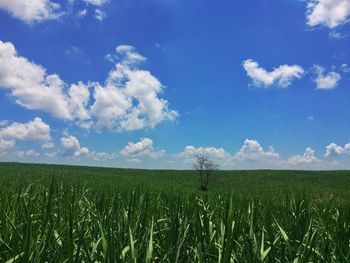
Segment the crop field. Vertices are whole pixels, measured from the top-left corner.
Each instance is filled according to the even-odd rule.
[[[350,262],[350,171],[273,171],[267,170],[245,171],[217,171],[208,192],[199,191],[198,176],[195,171],[162,170],[140,170],[33,164],[1,163],[0,168],[0,262],[227,262]]]

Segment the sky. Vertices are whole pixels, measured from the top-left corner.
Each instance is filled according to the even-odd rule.
[[[0,161],[7,161],[140,168],[191,169],[195,154],[205,154],[219,165],[220,169],[350,169],[350,23],[350,0],[266,0],[212,1],[200,0],[0,0]]]

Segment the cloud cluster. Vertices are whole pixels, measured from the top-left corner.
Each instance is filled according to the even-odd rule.
[[[18,104],[29,109],[35,109],[42,110],[62,119],[71,119],[71,114],[69,110],[69,105],[67,95],[64,94],[63,87],[64,84],[57,74],[48,75],[43,67],[31,62],[25,58],[18,55],[13,44],[9,42],[4,42],[0,41],[0,87],[7,89],[11,92],[11,96],[15,97]]]
[[[63,10],[58,0],[0,0],[0,9],[7,11],[10,15],[27,23],[39,22],[47,20],[54,20],[64,16],[71,13],[72,5],[74,4],[74,0],[72,1],[68,1],[69,10]],[[110,0],[81,0],[87,5],[91,5],[94,9],[94,18],[100,21],[104,20],[107,16],[105,12],[100,8]],[[77,14],[78,17],[86,17],[88,10],[85,8],[78,11]]]
[[[234,155],[234,159],[236,160],[243,161],[249,161],[270,162],[274,162],[278,161],[279,162],[281,158],[279,154],[271,147],[270,146],[268,150],[264,150],[263,148],[258,141],[249,139],[246,139],[243,145],[239,151]]]
[[[185,164],[192,164],[196,154],[204,154],[213,160],[222,167],[231,169],[236,167],[263,168],[282,169],[293,168],[301,169],[313,168],[317,165],[325,164],[325,161],[318,159],[315,155],[315,151],[309,147],[307,147],[303,155],[295,155],[288,158],[284,159],[277,153],[273,147],[268,147],[266,150],[258,141],[251,139],[246,139],[240,149],[235,153],[231,154],[222,148],[208,147],[204,148],[202,147],[186,146],[183,152],[176,155],[176,159],[182,159]]]
[[[1,156],[7,152],[7,150],[14,148],[16,144],[16,141],[12,139],[4,139],[0,138],[0,156]]]
[[[205,155],[219,164],[225,166],[225,165],[230,163],[231,159],[231,155],[222,148],[210,147],[199,147],[197,148],[193,146],[186,146],[183,152],[180,153],[174,156],[178,159],[183,159],[184,163],[191,164],[192,164],[193,161],[195,156],[199,154]]]
[[[325,90],[330,89],[334,89],[337,85],[341,78],[341,75],[338,73],[333,71],[326,74],[325,73],[324,74],[325,70],[323,67],[316,65],[314,67],[314,71],[316,75],[315,79],[314,77],[314,81],[316,84],[316,89],[321,89]]]
[[[291,157],[287,160],[287,164],[294,166],[303,165],[312,165],[320,163],[321,162],[323,162],[315,156],[315,150],[309,147],[307,147],[303,155],[296,155]]]
[[[123,157],[127,158],[127,161],[132,162],[141,162],[140,158],[145,157],[153,158],[155,159],[164,156],[166,150],[162,150],[156,151],[153,146],[153,140],[149,138],[141,138],[140,141],[136,142],[137,143],[129,142],[120,152],[120,153]]]
[[[93,151],[92,152],[88,154],[90,155],[88,157],[96,161],[107,160],[113,159],[116,156],[112,153],[101,152]]]
[[[76,157],[88,155],[89,153],[89,149],[86,147],[81,147],[79,142],[77,138],[73,136],[66,134],[65,136],[61,138],[62,154],[65,156],[72,156]]]
[[[158,79],[149,72],[138,68],[138,64],[144,60],[144,57],[137,53],[133,47],[124,45],[116,47],[116,55],[122,59],[109,74],[104,87],[99,84],[95,84],[94,103],[91,107],[91,114],[97,119],[96,126],[98,129],[105,128],[116,128],[120,130],[136,130],[148,127],[154,127],[159,123],[165,120],[174,121],[179,114],[175,111],[169,109],[167,101],[158,97],[163,90],[163,86]]]
[[[325,155],[326,157],[330,156],[334,156],[342,154],[350,154],[350,143],[348,143],[343,146],[338,146],[338,145],[334,143],[330,143],[330,144],[326,146],[326,151]]]
[[[4,151],[14,147],[17,140],[24,141],[34,141],[41,142],[43,148],[50,148],[54,146],[50,133],[51,131],[50,126],[44,122],[39,117],[35,117],[33,121],[30,121],[26,123],[21,123],[15,122],[7,126],[0,129],[0,152],[4,152]]]
[[[307,10],[306,14],[307,18],[307,24],[312,27],[320,25],[320,26],[324,26],[330,28],[334,28],[348,21],[350,14],[350,0],[312,0],[307,2]]]
[[[28,23],[33,22],[46,20],[50,20],[59,18],[62,14],[60,11],[60,5],[57,3],[50,0],[0,0],[0,8],[5,10],[15,17]]]
[[[305,72],[303,68],[297,65],[281,65],[273,70],[269,72],[262,68],[255,60],[247,59],[242,64],[248,76],[253,80],[253,84],[258,87],[262,86],[266,87],[277,86],[285,88],[289,86],[294,79],[299,79],[303,77]],[[334,89],[338,84],[341,79],[341,75],[334,71],[329,72],[325,73],[326,69],[318,65],[315,65],[309,70],[314,76],[313,80],[316,84],[316,89],[326,90],[329,89]],[[348,73],[348,68],[347,64],[343,64],[339,67],[344,73]]]
[[[33,121],[29,121],[28,123],[21,123],[15,122],[8,126],[4,128],[0,129],[0,138],[12,139],[19,140],[27,140],[36,141],[49,142],[51,141],[50,130],[50,126],[44,122],[39,117],[35,117]]]
[[[84,2],[95,6],[101,6],[108,2],[110,0],[83,0]]]
[[[111,153],[91,151],[86,147],[81,146],[79,140],[74,136],[65,133],[60,140],[60,147],[57,151],[49,153],[42,153],[48,157],[54,157],[59,156],[90,159],[96,161],[117,160],[126,161],[130,163],[140,163],[149,158],[156,159],[161,162],[168,163],[175,163],[180,161],[184,164],[189,165],[193,164],[196,155],[201,154],[207,156],[224,169],[246,168],[271,169],[315,169],[327,168],[332,164],[328,158],[320,159],[315,155],[315,150],[310,147],[306,147],[304,154],[297,154],[287,158],[283,158],[272,146],[265,148],[256,140],[250,139],[246,139],[238,151],[231,154],[222,148],[212,147],[204,147],[186,146],[182,152],[175,154],[166,155],[165,149],[155,150],[153,139],[147,138],[142,138],[136,142],[128,142],[119,152]],[[336,156],[342,154],[350,154],[350,143],[340,146],[334,143],[332,143],[326,146],[326,150],[325,157]],[[15,147],[16,142],[11,136],[0,138],[0,156],[6,154],[11,149]],[[12,153],[12,155],[20,158],[41,156],[42,155],[34,150],[20,150]],[[14,138],[19,139],[30,139],[30,135],[19,135]],[[39,136],[34,140],[41,140]]]
[[[37,152],[31,149],[32,150],[23,151],[23,150],[15,152],[14,155],[19,158],[30,157],[36,157],[40,156],[40,153]]]
[[[116,54],[120,59],[116,64],[114,69],[109,74],[104,85],[95,82],[86,84],[79,82],[75,84],[68,85],[56,74],[47,74],[45,68],[18,55],[13,43],[0,41],[0,87],[9,90],[11,96],[15,98],[18,104],[28,109],[42,110],[58,118],[76,122],[80,127],[89,128],[93,126],[99,130],[105,128],[122,131],[142,129],[146,127],[154,127],[161,122],[167,120],[173,121],[178,115],[177,111],[169,109],[168,101],[158,97],[164,88],[160,81],[148,71],[139,69],[138,64],[146,59],[136,52],[132,46],[117,46]]]
[[[251,59],[243,61],[243,66],[247,74],[253,81],[254,85],[259,86],[278,86],[283,88],[287,87],[291,84],[294,79],[300,79],[304,73],[304,69],[297,65],[281,65],[269,72],[263,68],[259,66],[257,62]]]

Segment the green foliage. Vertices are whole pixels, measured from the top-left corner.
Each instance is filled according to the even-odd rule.
[[[209,193],[203,193],[198,189],[195,171],[175,171],[137,170],[16,164],[0,164],[0,262],[219,262],[350,262],[350,212],[348,200],[350,181],[349,172],[244,171],[219,171]]]

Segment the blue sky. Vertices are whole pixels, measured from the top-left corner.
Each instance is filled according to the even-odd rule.
[[[216,161],[222,169],[247,169],[262,168],[285,169],[350,169],[350,84],[349,37],[350,0],[323,0],[301,1],[283,0],[247,1],[99,0],[36,0],[28,2],[20,0],[0,0],[0,159],[6,161],[81,164],[104,166],[150,168],[190,168],[194,154],[204,153]]]

